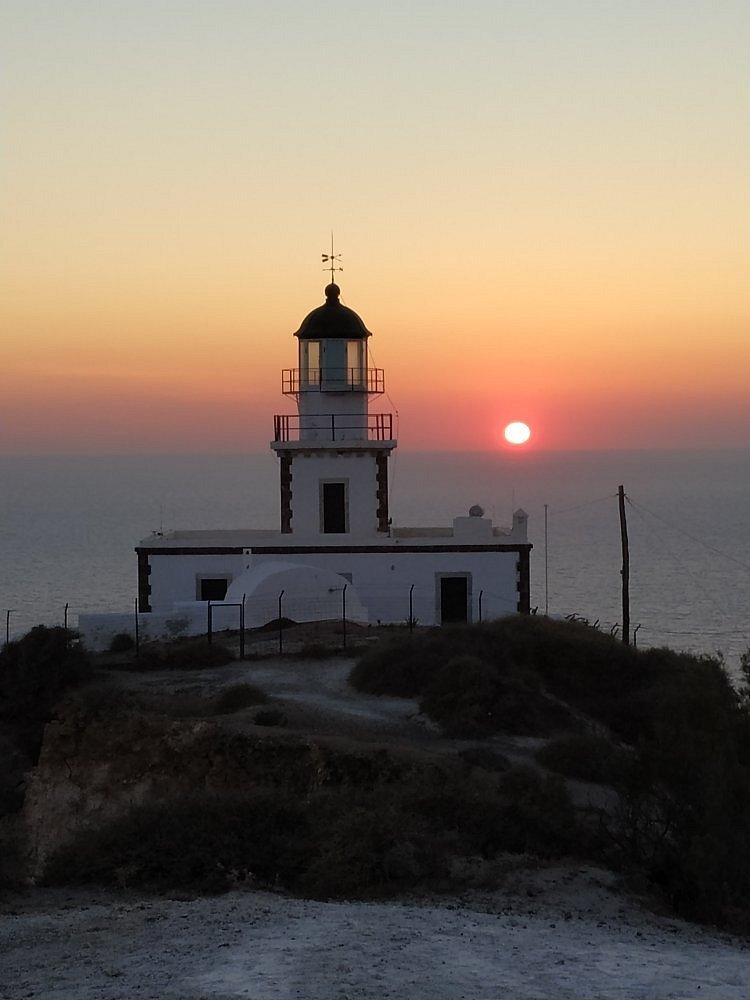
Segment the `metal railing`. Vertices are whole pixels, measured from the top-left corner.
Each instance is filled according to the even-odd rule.
[[[377,368],[338,368],[325,367],[310,369],[282,369],[282,393],[295,396],[302,392],[366,392],[370,394],[381,394],[385,391],[384,382],[384,370]]]
[[[375,441],[393,441],[393,418],[391,413],[375,413],[362,416],[346,414],[325,414],[301,416],[297,414],[274,415],[274,442],[303,441],[342,441],[346,440]]]

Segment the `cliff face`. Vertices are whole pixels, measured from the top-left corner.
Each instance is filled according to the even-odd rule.
[[[132,805],[202,792],[239,791],[257,786],[285,788],[301,795],[327,785],[350,785],[362,788],[403,779],[409,772],[437,766],[429,761],[399,756],[384,748],[289,735],[280,731],[247,726],[243,729],[210,719],[173,719],[122,710],[99,713],[73,699],[59,708],[57,719],[46,726],[38,765],[29,775],[23,815],[31,878],[38,877],[51,853],[83,829],[108,822]]]

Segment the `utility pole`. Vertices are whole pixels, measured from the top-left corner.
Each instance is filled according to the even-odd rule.
[[[625,505],[625,498],[624,485],[619,485],[618,490],[618,496],[622,555],[622,567],[621,571],[622,587],[623,643],[630,645],[630,618],[629,595],[629,551]]]
[[[544,556],[545,578],[545,616],[549,615],[549,593],[548,570],[548,504],[544,503]]]

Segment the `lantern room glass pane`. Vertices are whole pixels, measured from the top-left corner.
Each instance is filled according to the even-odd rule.
[[[346,375],[346,342],[336,339],[328,339],[323,342],[322,361],[322,383],[321,387],[325,390],[341,390],[346,387],[347,382]]]
[[[355,387],[360,387],[364,384],[365,376],[365,357],[364,342],[361,340],[349,340],[346,345],[347,355],[348,385]]]
[[[320,342],[316,341],[301,341],[300,346],[300,368],[301,384],[304,386],[319,385],[320,381]]]

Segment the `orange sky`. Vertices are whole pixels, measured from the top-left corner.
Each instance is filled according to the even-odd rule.
[[[294,329],[322,297],[326,277],[318,263],[333,227],[343,257],[342,298],[373,330],[371,363],[386,369],[388,395],[372,407],[399,411],[400,444],[407,449],[497,448],[503,425],[517,418],[532,425],[534,448],[736,447],[749,445],[750,86],[745,67],[750,21],[745,0],[625,3],[604,0],[489,0],[461,5],[443,0],[337,10],[334,46],[328,18],[304,3],[170,2],[114,4],[7,0],[0,49],[7,96],[3,114],[7,151],[0,165],[0,452],[258,451],[268,446],[274,413],[291,409],[280,393],[280,369],[296,365]]]

